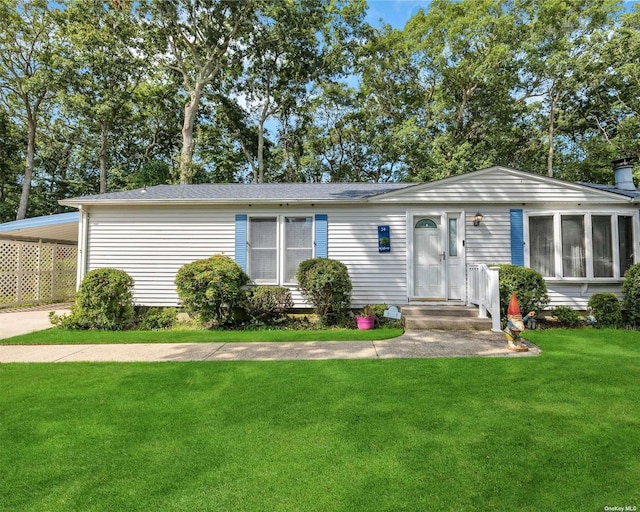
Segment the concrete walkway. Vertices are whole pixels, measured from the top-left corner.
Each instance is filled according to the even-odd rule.
[[[180,343],[77,345],[0,345],[0,363],[51,362],[140,362],[195,361],[237,361],[244,360],[263,361],[286,360],[365,359],[464,357],[529,357],[539,355],[540,349],[532,344],[526,343],[530,350],[521,354],[506,350],[506,341],[503,334],[485,331],[454,331],[414,330],[393,339],[376,341],[336,342],[237,343]],[[51,327],[48,318],[49,311],[25,311],[21,312],[0,313],[0,339]]]

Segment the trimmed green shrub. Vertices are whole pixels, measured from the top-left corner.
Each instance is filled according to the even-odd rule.
[[[252,321],[268,325],[276,324],[282,322],[287,319],[287,313],[294,305],[290,290],[288,288],[276,286],[260,286],[253,287],[247,291],[247,298],[245,308]]]
[[[567,306],[558,306],[554,308],[552,315],[553,315],[556,319],[560,327],[571,328],[576,328],[584,326],[585,321],[579,312]]]
[[[596,321],[595,327],[601,328],[608,327],[619,328],[623,323],[620,302],[615,294],[611,293],[598,293],[591,296],[588,303],[591,313]]]
[[[625,280],[622,287],[623,301],[623,313],[627,322],[635,328],[640,327],[640,264],[633,264],[625,273]]]
[[[56,315],[52,312],[50,316],[52,324],[65,329],[125,330],[132,326],[135,316],[135,310],[132,296],[133,280],[127,273],[121,270],[112,268],[99,268],[86,273],[79,288],[70,315]]]
[[[239,265],[231,258],[220,255],[215,255],[210,258],[199,260],[183,265],[176,274],[175,282],[181,302],[187,312],[198,317],[202,322],[223,325],[234,323],[234,311],[243,304],[245,297],[243,287],[249,282],[249,278]]]
[[[142,308],[138,313],[138,319],[137,328],[140,330],[167,330],[173,328],[177,321],[177,309],[170,307],[152,307],[150,308]]]
[[[325,258],[312,258],[301,262],[298,269],[297,278],[301,292],[304,298],[315,307],[320,322],[325,325],[334,325],[344,320],[350,308],[350,297],[352,285],[346,265],[339,261]]]
[[[507,264],[501,264],[499,267],[499,289],[500,295],[501,317],[506,320],[508,305],[513,291],[515,291],[520,308],[523,316],[527,315],[530,311],[534,311],[538,312],[542,310],[548,305],[549,301],[546,284],[541,274],[533,269]]]

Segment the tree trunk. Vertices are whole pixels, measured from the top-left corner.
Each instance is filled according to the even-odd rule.
[[[264,183],[264,126],[264,120],[261,119],[259,123],[258,132],[258,145],[257,149],[258,167],[258,172],[257,183]]]
[[[244,154],[247,162],[251,168],[253,176],[253,181],[257,183],[258,175],[258,171],[253,158],[250,152],[245,144],[242,139],[240,134],[238,132],[238,139],[240,142],[241,147]]]
[[[186,103],[184,111],[185,112],[182,133],[182,147],[180,161],[180,184],[191,184],[193,177],[192,159],[194,150],[195,142],[193,134],[194,124],[200,102],[203,84],[198,83],[190,94],[190,100]]]
[[[99,193],[102,194],[106,193],[107,189],[107,151],[108,127],[108,122],[103,121],[100,123],[101,127],[101,143],[99,155],[100,175],[100,188]]]
[[[263,107],[260,119],[258,123],[258,144],[257,148],[258,172],[257,183],[264,183],[264,126],[266,121],[270,115],[270,104],[269,97],[271,89],[268,85],[267,92],[267,98]]]
[[[34,114],[27,112],[28,131],[27,150],[24,177],[22,187],[22,191],[18,209],[17,211],[16,220],[21,220],[25,219],[29,201],[30,191],[34,164],[36,129],[36,118]]]
[[[548,138],[548,142],[549,146],[547,158],[547,174],[549,177],[553,177],[553,169],[554,147],[555,114],[557,102],[559,98],[559,91],[551,99],[550,114],[549,119]]]

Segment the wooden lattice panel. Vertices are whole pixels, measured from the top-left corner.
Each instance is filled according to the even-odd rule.
[[[54,262],[55,246],[49,245],[42,245],[40,249],[39,261],[39,265],[38,272],[50,272],[54,270],[53,265]]]
[[[60,272],[70,272],[74,278],[74,287],[75,285],[75,277],[77,261],[77,247],[73,246],[66,246],[56,245],[55,247],[54,256],[55,266],[54,270]]]
[[[0,304],[4,305],[16,303],[18,300],[18,282],[17,275],[13,275],[6,273],[0,272]]]
[[[19,294],[19,300],[22,302],[36,302],[40,300],[39,293],[39,277],[36,272],[31,274],[22,274],[20,282]]]
[[[40,260],[40,249],[39,244],[22,244],[19,257],[19,269],[25,272],[31,273],[34,272],[38,272]]]
[[[75,271],[73,273],[59,274],[55,276],[56,281],[52,293],[52,298],[55,300],[61,300],[70,298],[74,295],[76,288],[76,276]]]
[[[38,297],[53,297],[53,291],[52,287],[53,283],[53,272],[43,272],[38,275]]]
[[[0,246],[0,305],[12,305],[57,300],[71,299],[75,293],[76,275],[77,247],[64,245],[43,243],[10,241],[1,241]]]
[[[19,246],[14,242],[2,241],[0,244],[0,272],[15,272],[18,268],[18,262]]]

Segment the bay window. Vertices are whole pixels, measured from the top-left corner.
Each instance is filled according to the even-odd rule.
[[[313,257],[313,217],[299,216],[281,216],[259,217],[249,217],[247,244],[248,248],[247,272],[252,280],[258,284],[290,284],[295,283],[297,270],[301,261]]]
[[[634,260],[633,217],[613,214],[556,214],[528,215],[528,246],[529,266],[541,273],[543,277],[554,278],[621,278]]]

